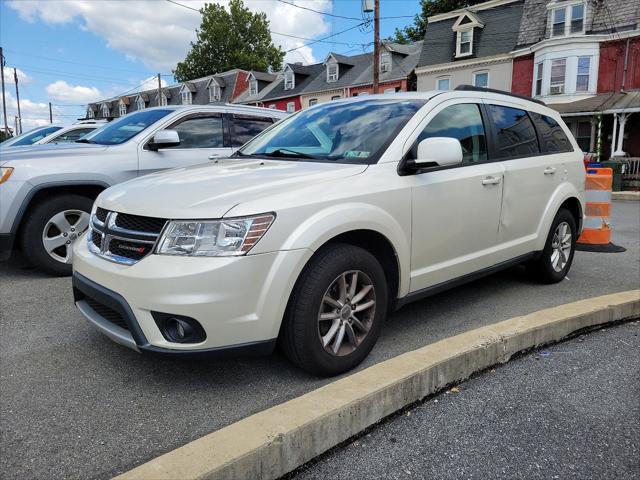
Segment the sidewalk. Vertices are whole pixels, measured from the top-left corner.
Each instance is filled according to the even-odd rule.
[[[458,388],[436,396],[422,404],[389,420],[347,445],[328,453],[291,477],[297,479],[388,479],[423,478],[446,479],[523,478],[531,479],[576,478],[639,478],[640,465],[640,321],[635,321],[588,334],[529,354],[460,384]]]

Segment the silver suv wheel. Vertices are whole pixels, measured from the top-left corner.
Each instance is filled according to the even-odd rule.
[[[558,225],[553,236],[551,245],[552,249],[552,253],[550,259],[553,269],[557,272],[561,272],[566,266],[570,257],[572,246],[572,239],[571,228],[567,222],[563,222]]]
[[[56,214],[47,221],[42,233],[42,239],[45,250],[49,256],[58,262],[66,264],[71,264],[73,255],[72,250],[74,241],[88,229],[90,216],[88,213],[81,210],[66,210]]]
[[[359,347],[367,335],[371,327],[375,313],[376,305],[375,289],[371,280],[366,274],[358,270],[352,270],[343,273],[334,280],[324,294],[318,315],[318,331],[319,339],[324,349],[332,355],[341,356],[350,354]]]

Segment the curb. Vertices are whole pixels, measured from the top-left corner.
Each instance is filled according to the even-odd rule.
[[[275,479],[291,471],[400,409],[490,366],[508,361],[512,355],[531,348],[558,341],[579,330],[639,316],[640,312],[640,290],[632,290],[580,301],[532,313],[466,332],[400,355],[338,380],[299,397],[253,415],[205,436],[120,475],[116,480],[145,479],[229,479],[246,478]]]
[[[640,191],[622,191],[618,192],[612,192],[612,200],[623,201],[640,201]]]

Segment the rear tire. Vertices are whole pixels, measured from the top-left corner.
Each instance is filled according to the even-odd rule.
[[[74,241],[79,238],[83,239],[89,224],[89,217],[93,203],[92,199],[80,195],[67,194],[57,196],[43,201],[32,208],[22,226],[20,241],[22,252],[27,261],[48,273],[59,276],[71,275],[72,271],[72,249]]]
[[[331,376],[345,372],[357,366],[369,353],[375,344],[386,315],[388,298],[386,277],[380,264],[372,254],[362,248],[347,244],[335,244],[327,247],[316,254],[305,268],[295,285],[287,310],[280,338],[281,347],[291,361],[306,371],[319,376]]]
[[[570,268],[573,260],[577,238],[577,231],[576,222],[571,212],[564,208],[559,210],[552,224],[543,250],[540,256],[527,264],[528,269],[535,279],[543,283],[548,284],[558,283],[564,279]]]

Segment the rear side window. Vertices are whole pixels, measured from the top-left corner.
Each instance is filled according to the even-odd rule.
[[[508,158],[538,155],[540,153],[535,129],[531,120],[525,110],[502,106],[493,105],[489,105],[488,110],[496,132],[497,148],[497,158],[502,159]]]
[[[233,115],[233,124],[232,147],[238,147],[243,145],[260,133],[269,126],[273,124],[273,120],[269,117],[260,117],[241,115]]]
[[[93,131],[93,128],[87,128],[83,129],[77,129],[64,133],[46,143],[68,143],[73,142],[79,139],[88,133]]]
[[[573,151],[573,148],[568,138],[561,127],[553,118],[537,113],[529,112],[537,128],[540,138],[542,151],[546,153],[560,153]]]
[[[457,104],[445,108],[432,119],[420,135],[416,144],[427,138],[438,137],[447,137],[454,138],[460,141],[463,152],[463,162],[468,164],[486,162],[487,158],[487,147],[484,127],[478,104]]]

